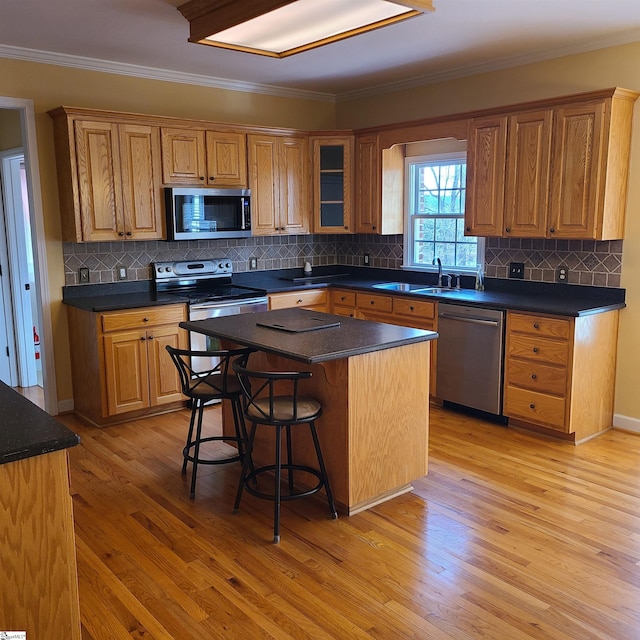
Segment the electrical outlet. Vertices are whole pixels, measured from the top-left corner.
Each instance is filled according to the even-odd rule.
[[[565,266],[561,266],[557,268],[556,273],[556,282],[561,283],[567,283],[568,281],[568,268]]]
[[[89,275],[89,269],[85,267],[86,268],[79,268],[79,283],[82,284],[89,283],[90,276]]]
[[[365,266],[369,266],[370,262],[370,254],[366,252],[365,252],[363,256],[363,263]]]
[[[509,265],[509,278],[524,279],[524,263],[516,262],[510,262]]]
[[[251,257],[249,260],[249,270],[257,270],[257,258],[255,257]]]
[[[118,272],[118,280],[127,280],[127,271],[126,267],[118,267],[117,274]]]

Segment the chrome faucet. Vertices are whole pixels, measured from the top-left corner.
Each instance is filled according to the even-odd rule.
[[[441,259],[438,257],[433,260],[432,264],[436,264],[437,261],[438,271],[438,278],[437,285],[438,287],[442,287],[442,266]]]

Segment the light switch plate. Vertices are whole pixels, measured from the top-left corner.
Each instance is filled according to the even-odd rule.
[[[516,262],[510,262],[509,265],[509,278],[524,279],[524,263]]]
[[[118,280],[127,280],[127,271],[126,267],[118,267],[117,274],[118,272]]]
[[[568,281],[568,268],[565,266],[559,266],[556,271],[556,281],[559,283],[567,283]]]
[[[251,257],[249,260],[249,270],[257,270],[257,258],[255,257]]]
[[[83,268],[79,268],[79,282],[80,284],[84,284],[89,283],[90,276],[89,275],[89,269],[85,267]]]

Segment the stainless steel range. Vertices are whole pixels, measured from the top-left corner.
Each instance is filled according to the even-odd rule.
[[[198,320],[216,317],[268,310],[268,302],[266,291],[232,284],[233,269],[231,260],[223,259],[159,262],[152,264],[155,287],[158,295],[187,298],[189,307],[189,320]],[[203,351],[219,349],[218,341],[197,333],[190,333],[190,349]],[[209,362],[194,362],[194,366],[207,366]]]

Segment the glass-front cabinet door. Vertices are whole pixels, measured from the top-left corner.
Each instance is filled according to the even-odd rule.
[[[314,191],[313,195],[314,209],[314,233],[353,233],[352,222],[352,168],[354,139],[352,135],[331,137],[312,137]]]

